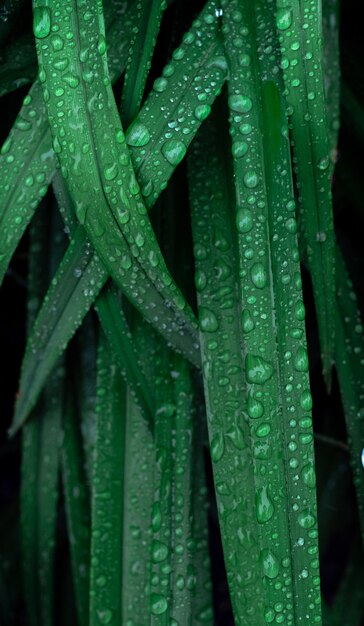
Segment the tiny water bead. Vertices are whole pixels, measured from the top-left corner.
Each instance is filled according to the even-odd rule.
[[[242,312],[242,328],[244,333],[248,333],[252,331],[255,327],[255,324],[252,316],[249,310],[245,308]]]
[[[308,509],[304,509],[299,515],[298,518],[298,522],[299,524],[302,528],[309,529],[315,526],[316,522],[316,518]]]
[[[201,330],[205,332],[215,332],[218,328],[219,325],[215,313],[211,310],[204,306],[199,306],[199,322]]]
[[[100,623],[105,626],[109,625],[112,621],[113,617],[113,615],[112,611],[108,609],[103,609],[105,610],[98,610],[97,613]]]
[[[251,210],[246,208],[238,208],[236,215],[236,224],[238,232],[243,234],[250,232],[253,226],[253,215]]]
[[[49,7],[45,6],[34,7],[33,14],[33,28],[34,36],[39,39],[43,39],[49,35],[51,28],[51,11]]]
[[[292,9],[289,7],[285,7],[283,8],[279,8],[277,9],[276,20],[277,28],[280,30],[287,30],[291,27],[292,23]]]
[[[232,145],[232,154],[234,158],[240,158],[246,155],[246,154],[248,150],[248,144],[245,142],[239,141],[235,141]]]
[[[261,551],[260,556],[260,562],[262,567],[263,573],[266,577],[270,579],[274,579],[278,576],[280,567],[279,562],[277,558],[273,552],[270,549],[266,548]]]
[[[151,613],[154,615],[161,615],[167,611],[168,605],[167,599],[161,594],[156,593],[152,593],[151,596]]]
[[[252,102],[250,98],[246,96],[240,95],[231,95],[228,99],[228,103],[229,107],[233,112],[240,113],[245,113],[249,112],[252,108]]]
[[[157,540],[153,540],[152,547],[152,559],[153,563],[159,563],[167,559],[169,552],[168,546],[165,544]]]
[[[168,162],[173,166],[177,166],[183,159],[186,153],[186,147],[184,143],[178,140],[172,139],[166,141],[162,147],[162,153]]]
[[[264,413],[264,407],[262,403],[251,395],[249,395],[247,403],[247,409],[249,417],[253,419],[259,419]]]
[[[202,104],[197,106],[194,111],[195,116],[198,121],[204,121],[210,114],[211,110],[211,106],[206,104]]]
[[[272,517],[274,513],[274,506],[268,492],[268,488],[265,486],[257,490],[256,495],[256,511],[257,521],[261,524],[268,522]]]
[[[252,267],[250,271],[250,275],[253,283],[258,289],[262,289],[266,286],[267,280],[267,275],[266,270],[263,264],[257,261]]]
[[[310,489],[314,489],[316,484],[316,478],[313,463],[309,463],[303,467],[302,470],[302,478],[304,482]]]
[[[309,365],[307,352],[306,348],[300,346],[297,351],[295,356],[294,363],[295,369],[300,372],[307,372],[308,370]]]
[[[220,461],[223,456],[225,447],[224,440],[223,436],[221,432],[217,432],[213,437],[211,441],[210,448],[211,446],[211,457],[212,461],[216,463],[216,462]]]
[[[252,189],[254,189],[258,184],[258,176],[256,172],[254,171],[248,171],[244,176],[243,178],[244,184],[247,188]]]
[[[249,383],[263,384],[269,380],[272,376],[274,370],[272,364],[260,356],[249,353],[245,357],[246,378]]]

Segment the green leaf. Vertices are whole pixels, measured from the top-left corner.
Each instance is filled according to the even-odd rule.
[[[122,95],[122,107],[121,116],[123,124],[127,128],[137,115],[142,100],[147,76],[150,66],[151,60],[163,12],[166,6],[165,0],[146,0],[138,6],[138,28],[132,33]]]
[[[123,568],[122,577],[122,624],[127,624],[130,619],[142,625],[150,614],[149,596],[147,592],[151,563],[151,526],[158,518],[158,509],[152,510],[154,494],[155,450],[153,438],[149,427],[132,395],[128,389],[126,408],[124,494],[123,543],[122,564]],[[133,339],[137,351],[143,355],[142,367],[144,375],[148,380],[153,380],[155,357],[155,334],[150,326],[143,321],[137,316],[133,315]]]
[[[112,623],[116,626],[121,626],[121,598],[122,576],[123,542],[124,476],[126,389],[105,338],[101,335],[98,352],[97,399],[96,413],[97,417],[97,426],[94,475],[92,487],[92,528],[90,586],[90,626],[97,626],[101,623]]]
[[[233,235],[235,212],[234,190],[232,186],[231,156],[227,153],[223,121],[227,110],[221,106],[215,112],[214,118],[205,123],[192,147],[189,163],[189,172],[191,215],[196,270],[195,277],[200,325],[200,334],[210,447],[214,476],[215,490],[231,598],[237,623],[242,623],[249,597],[257,611],[262,610],[263,595],[259,562],[251,557],[252,551],[258,540],[258,524],[255,513],[255,490],[252,472],[253,455],[249,446],[250,430],[248,421],[245,416],[246,404],[246,392],[243,375],[244,367],[240,328],[241,310],[237,295],[238,288],[236,268],[237,258],[235,253]],[[254,323],[247,310],[243,320],[244,328]],[[224,513],[231,510],[233,501],[238,514],[234,515]],[[241,586],[242,570],[248,586]]]
[[[276,602],[285,604],[285,592],[290,588],[292,603],[287,618],[292,623],[309,619],[310,623],[321,624],[319,574],[312,566],[310,554],[318,553],[314,459],[311,411],[312,401],[309,389],[308,366],[304,324],[304,311],[297,242],[289,145],[287,136],[282,87],[277,67],[278,50],[270,35],[274,30],[274,13],[271,4],[243,2],[223,3],[223,14],[225,43],[230,65],[229,103],[236,196],[236,232],[239,255],[239,291],[242,313],[243,348],[247,397],[247,411],[251,433],[251,447],[254,458],[254,481],[256,493],[256,512],[259,529],[256,548],[264,580],[263,597],[264,611],[259,606],[254,617],[236,611],[236,622],[256,625],[273,619]],[[223,463],[222,446],[216,445],[216,453]],[[244,140],[246,144],[243,153],[235,144]],[[247,28],[244,37],[240,34],[241,22]],[[287,575],[289,580],[283,593],[283,580]],[[269,57],[263,54],[269,47]]]
[[[303,228],[305,249],[312,280],[319,331],[323,371],[329,386],[335,341],[335,259],[331,191],[330,147],[328,141],[328,127],[324,88],[322,64],[322,29],[320,3],[311,3],[307,0],[277,0],[277,12],[276,16],[281,52],[281,62],[285,87],[285,94],[289,116],[289,126],[294,157],[294,168],[296,175],[299,200],[299,213]],[[305,21],[307,28],[302,28]]]
[[[72,573],[79,626],[87,626],[89,622],[89,578],[90,556],[90,505],[83,460],[81,435],[78,422],[74,398],[70,383],[65,393],[65,407],[62,426],[64,434],[61,449],[61,460],[62,480],[65,500],[67,525],[71,556]]]
[[[340,106],[341,74],[339,48],[340,6],[340,0],[323,0],[322,5],[323,54],[323,63],[324,77],[325,95],[327,111],[330,157],[333,169],[336,159],[336,154],[338,139],[338,133],[340,125]]]
[[[62,363],[58,363],[47,383],[36,411],[24,429],[22,435],[21,529],[23,578],[28,617],[30,624],[48,626],[54,625],[54,569],[59,477],[59,454],[60,430],[63,407],[63,386],[64,372]],[[49,212],[49,207],[45,207],[34,222],[31,229],[30,263],[29,272],[28,328],[32,327],[38,306],[46,288],[48,277],[63,248],[63,241],[53,235],[58,225],[57,221],[50,224],[45,209]],[[47,251],[48,236],[53,243]]]

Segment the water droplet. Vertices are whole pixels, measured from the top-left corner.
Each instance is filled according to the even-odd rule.
[[[173,166],[177,166],[183,159],[186,153],[186,147],[184,143],[178,140],[171,139],[164,143],[162,147],[162,152],[167,161]]]
[[[232,145],[232,154],[234,158],[240,158],[246,155],[246,154],[248,150],[248,145],[246,142],[240,141],[235,141]]]
[[[262,423],[264,424],[260,424],[256,429],[256,435],[261,438],[265,437],[270,433],[271,429],[271,427],[269,423]]]
[[[106,625],[110,624],[111,620],[112,622],[113,615],[111,610],[107,609],[103,610],[98,610],[97,613],[99,619],[101,623],[101,624]]]
[[[316,523],[316,518],[308,509],[304,509],[299,515],[298,518],[298,522],[301,527],[307,529],[312,528]]]
[[[311,411],[312,407],[312,397],[310,392],[309,389],[305,389],[302,393],[300,399],[300,405],[303,410]]]
[[[262,403],[251,395],[249,395],[247,403],[247,407],[248,415],[253,419],[257,419],[261,417],[263,415],[264,411],[264,407]]]
[[[152,528],[153,532],[158,532],[161,526],[161,507],[159,502],[155,502],[153,503],[152,512]]]
[[[244,176],[243,180],[246,187],[250,189],[255,188],[258,184],[258,177],[255,171],[248,171]]]
[[[159,615],[164,614],[168,607],[168,603],[166,598],[162,594],[152,593],[151,596],[151,611],[153,615]]]
[[[264,575],[271,579],[277,578],[279,571],[279,564],[278,560],[272,551],[268,549],[263,549],[260,554],[260,561],[263,571]]]
[[[210,448],[211,446],[211,458],[213,462],[218,462],[222,457],[224,453],[225,446],[224,444],[224,440],[223,436],[221,432],[216,432],[211,441]]]
[[[361,462],[363,469],[364,467],[364,447],[361,452]]]
[[[305,308],[304,303],[300,300],[296,302],[294,310],[294,313],[297,320],[302,321],[305,319]]]
[[[34,36],[39,39],[45,38],[49,35],[51,26],[51,12],[49,7],[45,6],[41,6],[33,8],[33,28]]]
[[[271,363],[267,361],[262,357],[257,355],[247,354],[245,359],[246,377],[249,383],[263,384],[270,379],[273,374],[273,367]]]
[[[103,34],[101,34],[99,35],[98,44],[98,51],[100,55],[103,55],[106,51],[106,42],[105,38]]]
[[[243,208],[239,208],[236,214],[236,222],[237,230],[241,233],[248,233],[252,229],[253,225],[253,216],[251,210]]]
[[[50,39],[51,43],[52,46],[55,51],[60,51],[62,50],[64,46],[64,42],[62,38],[58,35],[57,34],[53,34]]]
[[[230,109],[235,112],[240,113],[246,113],[250,111],[252,107],[252,102],[250,98],[242,95],[231,95],[228,99],[228,104]]]
[[[202,292],[205,288],[207,284],[207,280],[206,275],[202,270],[196,270],[195,275],[195,284],[197,291]]]
[[[203,306],[199,306],[199,322],[201,330],[205,332],[215,332],[218,328],[218,322],[216,317],[214,313],[209,309]]]
[[[242,312],[242,328],[244,333],[248,333],[252,331],[254,329],[255,325],[254,321],[249,310],[245,308]]]
[[[209,115],[211,111],[211,109],[210,105],[204,104],[200,105],[198,105],[195,109],[194,113],[198,121],[204,121]]]
[[[128,129],[126,136],[127,143],[131,146],[136,147],[141,147],[147,145],[150,139],[150,134],[148,128],[143,124],[135,120]]]
[[[323,171],[324,171],[329,167],[330,161],[329,156],[325,156],[321,158],[318,163],[318,168]]]
[[[196,617],[197,621],[204,623],[205,622],[212,623],[213,617],[213,611],[210,605],[200,610]]]
[[[285,7],[283,8],[279,8],[277,9],[276,20],[276,24],[278,29],[282,30],[286,30],[291,27],[292,21],[292,12],[291,8]]]
[[[297,351],[296,354],[294,361],[294,365],[296,370],[300,372],[307,372],[308,370],[309,365],[307,352],[306,348],[300,346]]]
[[[314,467],[312,463],[309,463],[303,467],[302,470],[302,475],[303,481],[309,488],[314,489],[316,484],[316,479]]]
[[[118,167],[116,163],[112,163],[110,164],[104,168],[104,176],[107,181],[110,181],[116,178],[118,173]]]
[[[153,563],[159,563],[163,561],[168,557],[169,551],[167,545],[157,540],[153,540],[152,547],[152,559]]]
[[[64,80],[66,84],[72,88],[76,88],[79,85],[80,81],[78,77],[72,74],[68,74],[63,76],[63,80]]]
[[[260,262],[256,262],[252,267],[250,271],[250,275],[253,283],[257,288],[262,289],[266,286],[267,280],[267,274],[264,265]]]
[[[267,623],[271,623],[274,621],[275,617],[275,612],[272,608],[268,607],[266,607],[264,613],[264,618],[266,622]]]
[[[258,489],[256,493],[256,512],[257,520],[260,524],[265,523],[271,519],[274,513],[274,506],[272,501],[268,493],[268,487],[264,486]]]
[[[235,447],[239,450],[242,450],[246,448],[246,444],[244,434],[241,428],[236,424],[234,426],[229,429],[226,433],[226,435],[230,440]]]

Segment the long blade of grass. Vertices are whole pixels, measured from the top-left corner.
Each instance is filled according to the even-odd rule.
[[[40,84],[36,81],[25,99],[20,112],[9,135],[1,149],[0,156],[0,171],[2,183],[0,190],[0,281],[1,282],[11,258],[20,239],[33,215],[36,208],[46,192],[54,170],[54,159],[50,144],[48,127],[44,122],[46,114]]]
[[[336,153],[338,141],[338,133],[340,125],[340,90],[341,74],[339,48],[339,31],[340,9],[340,0],[323,0],[322,5],[323,52],[325,94],[327,110],[330,156],[330,160],[333,168],[336,160]]]
[[[158,522],[160,515],[158,506],[153,509],[155,462],[155,449],[151,431],[132,395],[128,389],[126,411],[125,460],[124,493],[125,493],[124,514],[122,593],[122,625],[134,620],[136,624],[143,624],[150,615],[150,600],[148,591],[151,563],[150,543],[151,539],[151,530]],[[156,342],[155,335],[150,326],[133,314],[133,338],[137,351],[143,354],[142,368],[144,374],[148,379],[152,379],[155,371],[155,348]]]
[[[148,380],[144,375],[141,369],[140,360],[133,343],[131,334],[129,330],[125,316],[118,300],[116,291],[110,286],[98,299],[96,303],[96,310],[100,318],[101,324],[109,343],[113,350],[119,369],[129,386],[131,393],[133,393],[142,410],[143,415],[147,418],[150,427],[152,427],[152,418],[154,414],[154,398]]]
[[[14,434],[24,421],[35,404],[46,379],[68,342],[68,337],[64,333],[64,321],[72,330],[71,337],[77,329],[82,320],[78,318],[78,311],[68,305],[72,296],[75,301],[80,300],[83,309],[85,300],[89,302],[89,308],[93,303],[95,296],[94,289],[98,293],[105,282],[107,277],[95,256],[87,253],[91,250],[88,240],[84,240],[83,231],[80,226],[76,231],[73,239],[54,279],[49,295],[52,307],[46,307],[45,323],[35,323],[33,331],[29,340],[22,370],[19,395],[17,401],[15,414],[9,434]],[[41,349],[44,343],[48,346],[49,352],[46,360]],[[65,288],[61,291],[55,288],[61,276]],[[78,246],[79,241],[84,247],[81,266]]]
[[[191,374],[188,364],[178,355],[174,355],[173,370],[174,394],[176,410],[174,431],[175,441],[173,476],[173,512],[172,553],[171,561],[172,575],[171,585],[172,589],[171,606],[171,618],[178,624],[186,624],[191,620],[193,600],[196,590],[196,586],[201,583],[197,578],[197,571],[193,559],[196,548],[192,533],[193,529],[192,523],[194,510],[193,509],[192,487],[194,479],[192,462],[193,446],[193,433],[195,417],[193,405],[193,398]]]
[[[72,572],[79,626],[87,626],[89,622],[89,575],[90,553],[90,508],[89,495],[86,483],[83,460],[82,441],[76,411],[75,401],[71,385],[66,389],[63,425],[63,440],[61,448],[61,471],[65,499],[68,534],[70,545]]]
[[[330,160],[327,117],[322,70],[322,44],[321,3],[317,2],[311,3],[307,0],[277,0],[277,25],[281,50],[281,61],[285,86],[285,95],[288,106],[290,135],[291,134],[300,210],[309,269],[311,274],[318,322],[323,371],[329,385],[335,340],[335,262],[332,209],[331,202]]]
[[[54,565],[58,494],[60,429],[63,405],[63,382],[64,372],[61,362],[49,378],[38,408],[23,431],[22,442],[21,531],[23,562],[23,573],[29,619],[31,624],[39,624],[45,626],[52,626],[54,622]],[[44,294],[49,277],[52,273],[63,248],[63,242],[54,236],[54,230],[59,226],[58,222],[49,224],[44,209],[31,229],[31,247],[30,251],[28,328],[31,328],[40,302]],[[47,240],[50,235],[52,243],[51,248],[48,252]],[[48,205],[42,208],[48,210]]]
[[[166,347],[159,342],[155,360],[155,381],[156,405],[154,438],[156,467],[155,472],[152,529],[152,537],[150,542],[151,558],[150,585],[150,626],[167,626],[172,618],[171,609],[172,592],[171,587],[171,567],[164,567],[165,563],[171,556],[173,524],[172,520],[173,464],[173,428],[175,421],[176,406],[174,401],[173,382],[170,373],[171,360]]]
[[[204,367],[203,372],[211,455],[213,466],[215,488],[231,598],[237,623],[250,623],[246,614],[249,600],[255,605],[254,624],[260,624],[257,613],[262,611],[263,594],[259,562],[251,557],[253,547],[258,544],[258,523],[255,513],[255,491],[252,473],[252,455],[249,447],[250,431],[244,411],[246,407],[246,393],[243,383],[243,360],[239,323],[241,312],[238,302],[235,268],[236,259],[233,240],[234,199],[232,189],[232,173],[229,167],[230,159],[224,150],[224,134],[218,131],[218,121],[227,113],[223,107],[216,111],[214,123],[204,125],[192,148],[189,170],[191,211],[196,273],[195,277],[201,330],[200,337]],[[253,319],[247,316],[246,327]],[[236,515],[231,512],[233,504]]]
[[[90,584],[90,626],[111,623],[121,626],[121,608],[123,515],[124,499],[124,452],[126,401],[126,388],[105,338],[102,334],[99,341],[97,368],[97,427],[94,478],[92,488],[92,530]]]
[[[206,428],[206,418],[205,409],[199,402],[195,410],[197,414],[194,425],[193,474],[192,515],[192,536],[195,546],[193,558],[193,564],[196,577],[196,586],[192,604],[192,623],[199,622],[212,626],[214,621],[212,597],[211,561],[209,547],[209,534],[208,519],[210,506],[209,501],[209,494],[206,482],[204,438],[203,434]]]
[[[126,140],[129,146],[138,182],[148,208],[152,206],[165,187],[174,170],[184,157],[188,147],[202,122],[208,117],[212,104],[223,86],[228,71],[219,34],[219,24],[216,18],[217,5],[214,0],[210,0],[206,5],[185,36],[180,46],[176,48],[169,63],[164,68],[162,74],[154,83],[153,88],[140,112],[127,131]]]
[[[318,560],[313,568],[311,554],[318,553],[312,422],[310,413],[312,404],[308,378],[308,361],[303,320],[304,314],[295,221],[289,147],[285,125],[282,87],[277,69],[277,48],[271,36],[274,20],[273,5],[241,1],[223,4],[223,31],[230,64],[229,103],[236,191],[240,289],[247,403],[255,470],[256,508],[260,561],[264,578],[264,611],[248,618],[254,623],[274,618],[276,602],[282,603],[283,613],[290,623],[308,620],[312,623],[321,623]],[[282,589],[284,584],[289,585],[292,602],[287,603]],[[241,142],[243,133],[245,142],[243,151],[235,149],[235,142]],[[243,319],[251,317],[246,333]],[[241,23],[245,26],[243,39],[240,31]],[[264,54],[269,43],[269,59]],[[292,419],[292,406],[296,412]],[[244,624],[245,615],[240,618]]]
[[[146,81],[157,36],[164,9],[166,8],[166,4],[165,0],[146,0],[138,6],[138,29],[132,33],[122,95],[122,105],[121,116],[124,127],[128,127],[130,123],[134,120],[139,110],[143,95]]]
[[[351,465],[353,471],[362,536],[364,539],[364,485],[363,474],[364,442],[364,388],[362,375],[364,348],[362,321],[354,289],[349,277],[341,251],[338,245],[336,250],[337,278],[337,326],[336,355],[335,364],[338,375],[341,395],[345,414]]]
[[[97,341],[95,324],[92,315],[87,315],[84,321],[76,339],[77,343],[75,371],[78,372],[79,380],[76,389],[76,399],[79,413],[85,463],[85,471],[88,483],[91,487],[94,470],[96,435],[96,355],[97,351],[96,347]]]

